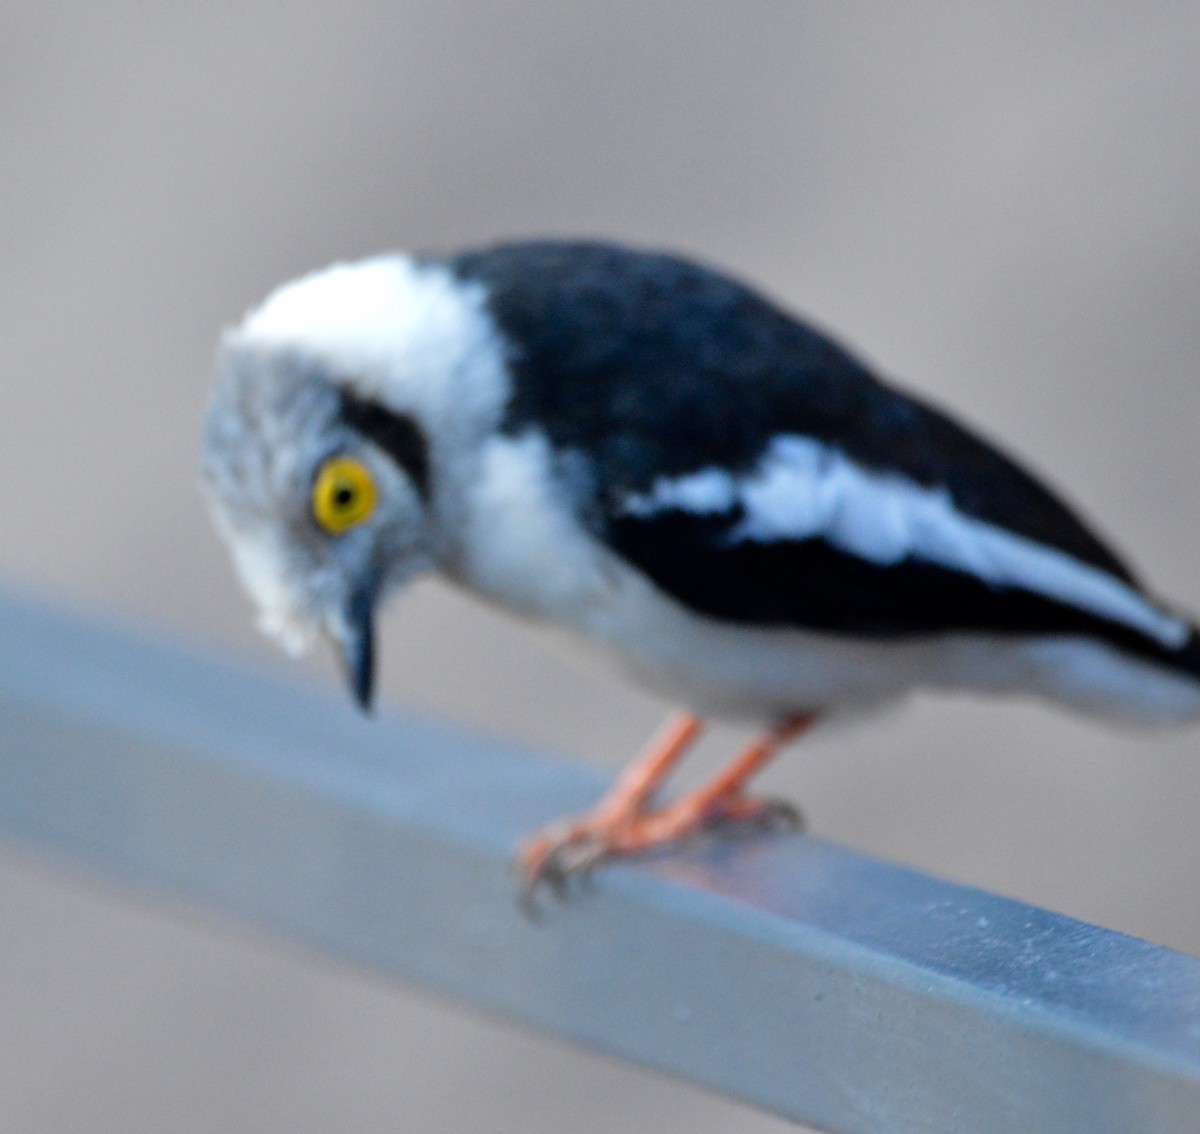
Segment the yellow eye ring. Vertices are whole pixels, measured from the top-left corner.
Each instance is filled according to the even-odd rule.
[[[360,462],[344,455],[327,460],[319,469],[314,482],[312,496],[312,512],[317,523],[330,534],[339,535],[368,520],[377,506],[378,492],[372,473]]]

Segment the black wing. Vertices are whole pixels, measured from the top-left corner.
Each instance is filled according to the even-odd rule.
[[[605,493],[596,522],[615,547],[673,593],[714,616],[736,616],[738,600],[754,609],[755,598],[720,600],[687,583],[686,575],[729,576],[713,589],[729,596],[761,590],[758,580],[799,569],[816,577],[837,553],[815,545],[784,549],[747,548],[732,556],[716,553],[721,545],[720,518],[675,519],[671,553],[651,550],[651,538],[632,519],[614,520],[628,494],[648,491],[656,480],[715,467],[743,473],[754,467],[773,437],[789,433],[831,444],[866,469],[900,474],[920,485],[945,489],[960,512],[1045,544],[1133,585],[1129,570],[1054,494],[1009,459],[940,412],[880,382],[848,351],[732,279],[678,258],[602,244],[549,242],[506,245],[458,256],[451,264],[461,276],[484,283],[490,308],[513,348],[516,386],[505,426],[513,434],[535,426],[560,450],[580,451],[590,459]],[[793,611],[781,599],[756,620],[811,625],[808,603]],[[913,565],[911,588],[936,591],[944,584]],[[877,581],[864,564],[834,562],[874,587]],[[902,631],[905,619],[880,611],[870,622]],[[952,626],[968,600],[948,602],[942,623]],[[906,586],[888,606],[898,612],[911,597]]]

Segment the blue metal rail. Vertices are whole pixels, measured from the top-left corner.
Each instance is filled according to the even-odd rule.
[[[477,1008],[649,1065],[790,1118],[844,1134],[931,1132],[986,1134],[1196,1134],[1200,1129],[1200,961],[1124,936],[802,837],[777,835],[701,847],[601,871],[592,888],[533,924],[517,909],[508,858],[519,834],[592,801],[603,784],[585,770],[395,713],[367,723],[333,701],[0,595],[0,833],[63,854],[140,892],[179,896],[397,980],[411,981]]]

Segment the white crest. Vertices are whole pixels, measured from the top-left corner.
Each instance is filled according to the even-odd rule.
[[[227,335],[231,343],[296,350],[327,364],[332,377],[364,396],[420,416],[436,439],[452,444],[463,444],[465,429],[475,433],[493,427],[502,412],[509,390],[505,345],[486,307],[486,291],[481,284],[461,280],[444,264],[419,261],[403,253],[332,265],[281,286]]]

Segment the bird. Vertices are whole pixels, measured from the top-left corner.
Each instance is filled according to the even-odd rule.
[[[375,670],[375,620],[382,603],[418,576],[434,573],[496,605],[567,636],[680,709],[589,812],[549,824],[522,843],[515,859],[527,893],[566,882],[612,857],[649,851],[728,824],[771,824],[796,817],[790,806],[750,793],[753,774],[816,722],[871,708],[923,687],[1038,696],[1075,710],[1136,724],[1168,725],[1200,720],[1200,636],[1190,619],[1145,590],[1125,563],[1052,488],[943,410],[883,379],[828,334],[729,274],[677,255],[601,241],[529,239],[444,254],[391,253],[325,267],[280,286],[223,334],[202,440],[202,482],[212,515],[266,632],[294,652],[321,638],[333,645],[357,703],[370,708]],[[752,723],[758,737],[697,789],[664,804],[659,791],[712,716]]]

